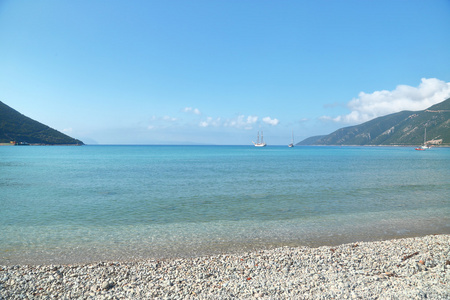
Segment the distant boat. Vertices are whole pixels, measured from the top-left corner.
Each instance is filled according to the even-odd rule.
[[[422,146],[415,148],[415,150],[422,151],[429,149],[431,148],[427,145],[426,140],[426,127],[425,129],[424,138],[424,142]]]
[[[265,147],[266,145],[266,144],[263,139],[263,133],[261,130],[261,140],[260,137],[259,132],[258,130],[257,140],[256,144],[254,141],[253,143],[255,147]]]
[[[294,136],[292,131],[292,138],[291,143],[287,146],[290,147],[294,147]]]

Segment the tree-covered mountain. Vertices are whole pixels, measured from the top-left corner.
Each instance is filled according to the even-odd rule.
[[[423,143],[425,130],[426,130],[427,141],[442,139],[442,145],[450,145],[450,98],[423,111],[403,111],[374,119],[359,125],[342,128],[328,135],[315,139],[309,138],[297,144],[299,145],[419,145]]]
[[[19,143],[39,144],[50,145],[83,145],[82,141],[70,137],[56,130],[23,115],[0,101],[0,143],[10,143],[11,141]]]

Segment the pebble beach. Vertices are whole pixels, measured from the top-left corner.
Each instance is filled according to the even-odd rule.
[[[316,248],[304,247],[287,247],[236,254],[161,260],[151,260],[127,262],[102,262],[74,265],[22,265],[0,266],[0,299],[426,299],[450,299],[450,235],[431,235],[426,237],[407,238],[383,241],[350,243],[338,246],[324,246]]]

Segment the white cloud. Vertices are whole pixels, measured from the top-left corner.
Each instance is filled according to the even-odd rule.
[[[259,117],[255,116],[250,116],[240,115],[234,118],[222,120],[220,117],[216,118],[208,117],[200,122],[199,125],[201,127],[217,127],[222,126],[224,127],[243,128],[248,130],[253,128],[253,124],[257,123]]]
[[[245,115],[240,115],[232,119],[227,120],[224,124],[225,128],[226,127],[243,128],[248,130],[252,129],[252,125],[256,123],[258,121],[258,117],[256,116],[249,116],[245,117]]]
[[[207,117],[205,121],[200,122],[199,126],[202,127],[216,127],[220,126],[221,122],[221,117],[214,119],[211,117]]]
[[[270,117],[266,117],[262,119],[264,123],[274,126],[278,125],[279,124],[279,120],[275,118],[276,119],[271,119]]]
[[[334,118],[327,116],[323,116],[322,119],[343,123],[353,124],[365,122],[374,118],[405,110],[417,111],[425,109],[433,105],[441,102],[450,97],[450,83],[434,78],[427,79],[423,77],[419,86],[415,87],[404,85],[399,85],[392,91],[383,90],[374,92],[370,94],[360,92],[357,98],[350,101],[347,105],[351,111],[350,114],[338,116]]]
[[[177,121],[177,118],[168,116],[164,116],[162,119],[165,121],[172,122]]]
[[[202,113],[198,110],[200,109],[189,107],[187,107],[182,110],[187,113],[192,113],[198,115],[199,115]]]
[[[247,124],[253,124],[257,122],[258,118],[257,116],[248,116],[247,119]]]
[[[67,128],[62,130],[64,133],[68,133],[68,134],[73,132],[73,129],[71,128]]]

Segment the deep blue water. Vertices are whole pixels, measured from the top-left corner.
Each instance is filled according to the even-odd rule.
[[[275,147],[257,148],[250,146],[93,146],[71,147],[6,147],[0,147],[0,264],[31,263],[65,263],[104,260],[185,256],[238,251],[287,245],[307,245],[311,246],[439,233],[450,233],[450,148],[434,148],[428,151],[415,151],[411,148],[391,147]]]

